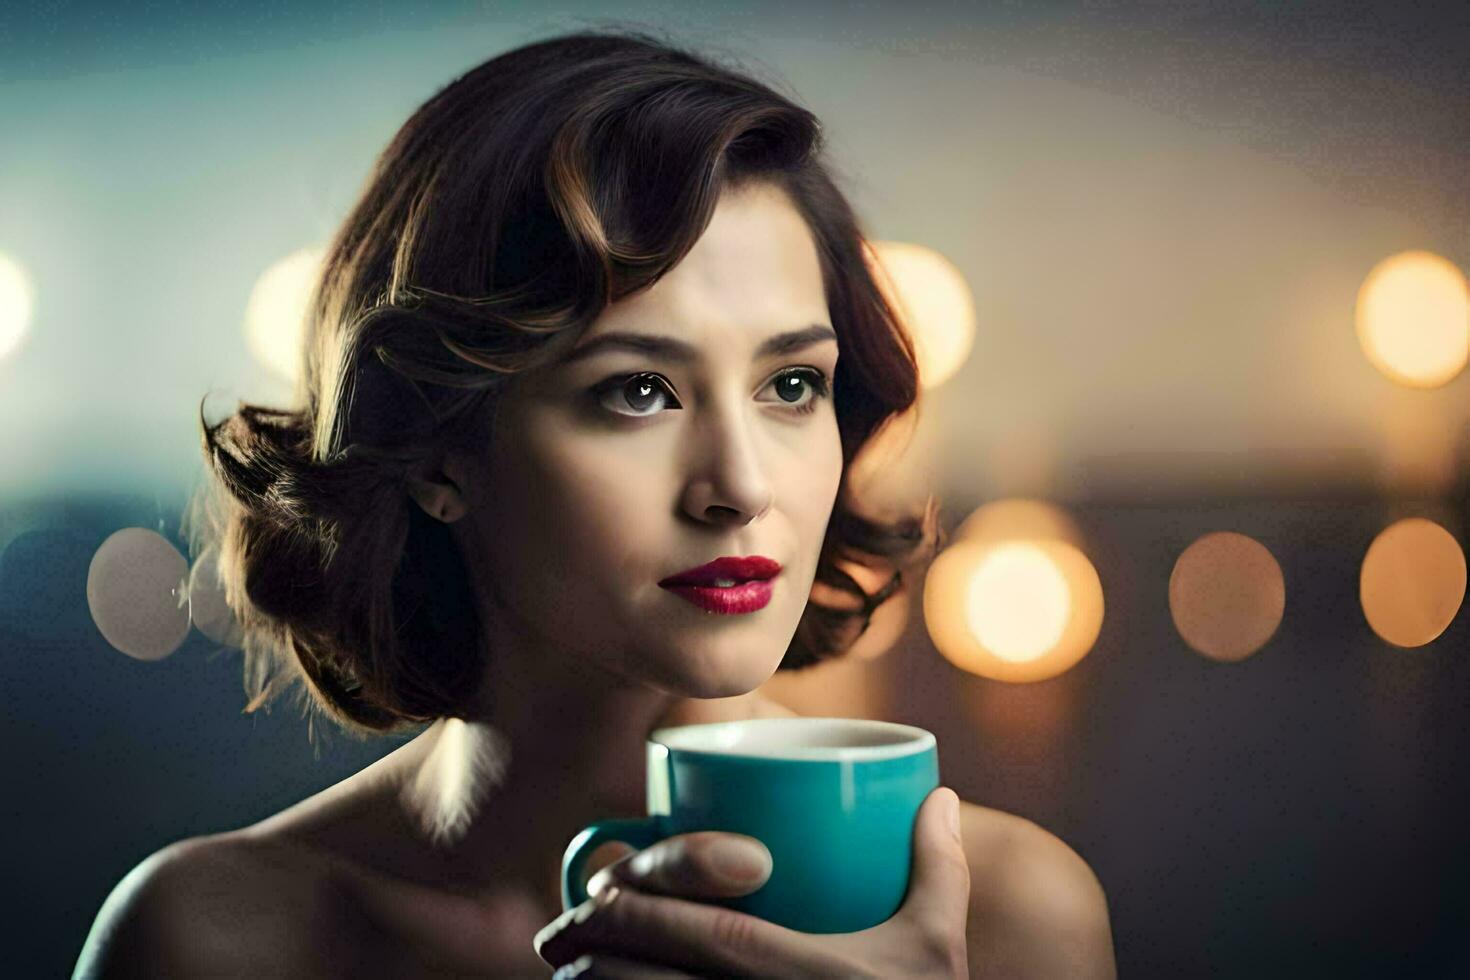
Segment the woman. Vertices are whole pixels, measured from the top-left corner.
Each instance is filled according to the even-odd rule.
[[[822,158],[818,120],[750,76],[638,32],[586,32],[541,41],[489,60],[430,98],[395,136],[331,247],[312,307],[298,410],[245,407],[202,434],[221,494],[203,497],[191,523],[196,554],[212,542],[241,630],[254,711],[300,680],[309,705],[356,735],[424,731],[362,772],[254,826],[176,843],[143,861],[107,899],[77,969],[80,976],[127,972],[323,976],[505,975],[702,976],[1112,976],[1107,904],[1088,866],[1060,841],[1020,818],[964,803],[959,836],[946,829],[951,790],[937,789],[919,810],[911,891],[893,919],[860,934],[803,935],[698,900],[755,890],[767,870],[722,878],[723,857],[768,857],[754,839],[709,831],[649,847],[651,869],[604,850],[587,905],[562,914],[558,880],[561,853],[578,830],[597,819],[644,813],[644,737],[660,725],[791,714],[755,691],[774,671],[804,668],[846,650],[909,565],[942,543],[933,511],[891,524],[862,516],[845,479],[852,459],[874,433],[918,398],[914,353],[870,276],[860,228]],[[670,577],[718,558],[758,556],[779,565],[764,607],[710,612],[671,588]],[[897,569],[888,588],[870,596],[841,565]]]

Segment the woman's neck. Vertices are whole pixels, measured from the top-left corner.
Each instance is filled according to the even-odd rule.
[[[721,699],[685,699],[643,691],[642,697],[610,695],[598,706],[581,712],[570,707],[535,719],[535,728],[516,712],[509,713],[508,731],[495,722],[442,719],[418,738],[431,740],[409,760],[397,798],[439,875],[458,890],[473,892],[520,884],[546,904],[559,903],[560,856],[577,831],[602,818],[642,816],[645,812],[645,743],[647,735],[657,727],[794,714],[756,692]]]

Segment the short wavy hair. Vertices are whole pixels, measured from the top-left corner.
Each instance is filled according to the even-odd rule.
[[[873,278],[870,249],[825,157],[819,119],[745,71],[641,30],[603,28],[551,37],[498,55],[450,82],[416,110],[381,153],[356,203],[330,243],[311,300],[294,409],[246,405],[212,425],[199,415],[206,474],[184,517],[193,556],[211,548],[245,659],[246,713],[255,712],[299,679],[303,714],[317,708],[355,738],[398,733],[442,717],[463,716],[479,688],[485,650],[465,568],[447,526],[423,513],[406,490],[409,469],[439,453],[484,445],[499,390],[510,375],[559,359],[609,303],[649,286],[681,260],[707,227],[721,193],[755,180],[782,187],[811,228],[841,354],[832,391],[842,446],[843,474],[808,603],[779,670],[797,670],[840,655],[865,631],[873,611],[903,586],[903,569],[933,556],[944,543],[931,494],[920,512],[886,520],[860,511],[848,481],[851,461],[881,427],[916,404],[919,391],[914,346]],[[839,562],[877,568],[887,585],[871,595]]]

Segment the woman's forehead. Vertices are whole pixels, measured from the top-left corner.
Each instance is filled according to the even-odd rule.
[[[671,339],[662,346],[676,356],[681,345],[732,344],[752,350],[773,335],[813,325],[830,324],[824,284],[814,246],[807,240],[802,248],[784,249],[765,238],[753,258],[738,261],[731,250],[723,253],[692,251],[679,265],[646,289],[607,306],[577,343],[578,350],[604,337],[653,335]],[[729,261],[716,261],[710,256],[724,254]]]
[[[655,360],[685,364],[712,357],[727,358],[749,346],[755,359],[785,356],[825,343],[837,343],[836,329],[824,321],[789,329],[765,330],[743,326],[709,327],[678,332],[653,332],[618,330],[601,330],[584,336],[573,350],[563,359],[563,363],[576,363],[609,351],[628,351]]]

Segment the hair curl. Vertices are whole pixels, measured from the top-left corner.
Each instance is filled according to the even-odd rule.
[[[245,654],[246,714],[268,705],[294,680],[302,680],[304,713],[314,705],[355,737],[399,733],[444,716],[463,716],[481,674],[483,646],[463,564],[446,525],[425,515],[406,492],[409,468],[441,451],[469,448],[488,430],[498,391],[510,375],[557,359],[610,302],[649,286],[682,259],[707,227],[720,194],[754,180],[772,181],[789,193],[816,239],[827,301],[843,352],[832,388],[845,466],[808,604],[779,669],[797,670],[841,654],[863,633],[874,610],[902,586],[903,569],[934,554],[944,542],[931,495],[920,514],[885,521],[859,512],[847,479],[852,459],[884,425],[916,404],[919,383],[912,344],[871,276],[866,243],[850,206],[833,181],[817,117],[744,72],[637,30],[602,30],[555,36],[499,55],[454,80],[417,109],[380,155],[355,205],[329,245],[307,316],[303,366],[293,410],[246,405],[212,426],[199,411],[207,478],[184,518],[194,557],[214,544],[219,577]],[[885,587],[870,595],[839,561],[893,572]],[[817,601],[822,586],[835,604]]]

